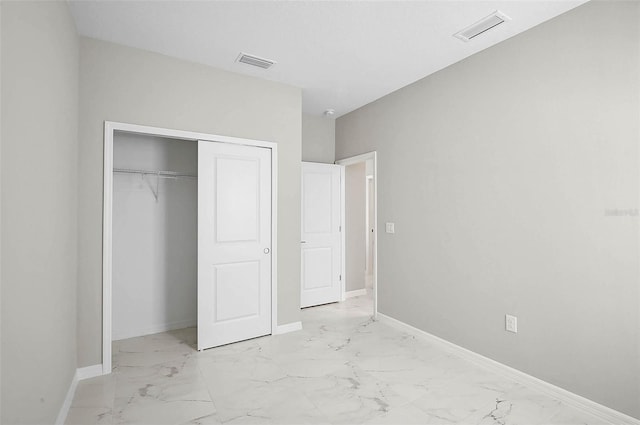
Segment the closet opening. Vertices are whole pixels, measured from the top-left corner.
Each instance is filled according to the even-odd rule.
[[[112,342],[179,329],[194,328],[178,334],[192,346],[195,342],[195,327],[197,323],[197,265],[198,147],[195,141],[119,131],[115,131],[113,141],[112,264]]]
[[[277,207],[278,165],[277,144],[272,142],[106,121],[104,127],[102,302],[102,363],[100,367],[102,374],[111,374],[113,341],[185,328],[172,334],[199,351],[260,336],[291,331],[291,325],[277,326]]]

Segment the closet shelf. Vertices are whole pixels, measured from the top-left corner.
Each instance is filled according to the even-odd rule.
[[[197,175],[183,173],[170,171],[160,171],[148,170],[134,169],[114,168],[113,171],[115,173],[138,174],[145,175],[151,175],[159,177],[168,178],[197,178]]]

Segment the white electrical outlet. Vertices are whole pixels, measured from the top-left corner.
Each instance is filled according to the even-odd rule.
[[[386,233],[395,233],[395,223],[390,222],[386,222]]]
[[[508,315],[509,314],[505,315],[505,329],[510,332],[517,333],[517,318],[516,316]]]

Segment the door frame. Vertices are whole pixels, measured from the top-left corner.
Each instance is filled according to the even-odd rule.
[[[373,164],[373,185],[374,207],[374,221],[373,225],[374,231],[374,245],[373,260],[374,264],[373,271],[373,318],[377,320],[378,314],[378,224],[378,184],[377,161],[377,150],[349,157],[335,161],[335,164],[344,166],[344,167],[372,160]],[[341,220],[343,224],[342,235],[342,249],[343,285],[343,292],[342,299],[345,300],[346,274],[344,269],[346,262],[346,243],[345,236],[346,232],[345,213],[346,209],[345,198],[345,187],[343,178],[342,185],[341,203],[342,202]]]
[[[370,219],[372,211],[370,207],[372,195],[370,192],[370,184],[373,190],[374,179],[373,175],[369,176],[365,176],[366,187],[365,202],[366,216],[365,220],[367,229],[365,241],[366,241],[367,252],[365,261],[366,263],[366,268],[367,272],[372,272],[373,258],[373,252],[369,253],[373,238],[370,231],[372,223]]]
[[[112,370],[112,267],[113,185],[113,146],[114,136],[116,131],[152,136],[164,137],[196,142],[200,140],[216,143],[224,143],[267,148],[271,149],[271,266],[271,334],[275,334],[277,329],[277,234],[277,186],[278,166],[277,143],[271,142],[171,129],[118,122],[104,121],[104,128],[103,209],[103,239],[102,274],[102,375],[110,374]]]

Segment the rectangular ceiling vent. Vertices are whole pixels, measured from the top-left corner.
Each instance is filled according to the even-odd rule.
[[[490,15],[455,34],[454,37],[466,42],[507,21],[512,20],[506,15],[499,11],[495,11]]]
[[[240,53],[236,61],[242,63],[264,69],[268,69],[277,63],[271,60],[266,59],[244,53]]]

